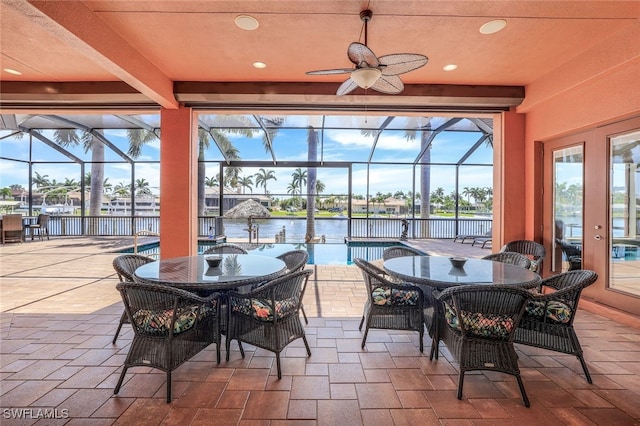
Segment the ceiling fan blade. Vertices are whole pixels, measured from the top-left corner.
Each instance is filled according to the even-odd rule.
[[[428,57],[420,54],[400,53],[402,54],[395,54],[385,55],[379,58],[379,61],[382,67],[380,67],[383,76],[399,75],[416,69],[426,65],[428,61]]]
[[[351,92],[357,88],[359,86],[350,78],[349,78],[341,84],[338,89],[336,93],[337,96],[342,96]]]
[[[385,75],[383,74],[376,82],[371,88],[372,89],[382,93],[391,94],[396,94],[401,92],[404,88],[404,84],[398,76],[394,75]]]
[[[350,73],[355,69],[351,68],[344,68],[340,69],[333,69],[321,70],[309,71],[305,73],[308,75],[322,75],[337,74],[341,74]]]
[[[349,58],[358,68],[367,67],[379,67],[379,61],[375,54],[366,45],[356,42],[354,42],[349,45],[347,53]]]

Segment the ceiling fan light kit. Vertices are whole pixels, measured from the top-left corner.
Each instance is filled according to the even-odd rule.
[[[426,65],[429,59],[425,55],[406,53],[385,55],[378,58],[367,45],[367,26],[373,15],[369,9],[360,12],[360,17],[364,24],[364,44],[355,41],[348,46],[347,55],[350,61],[354,64],[356,68],[344,68],[310,71],[305,74],[310,75],[350,74],[349,78],[340,85],[336,94],[340,96],[350,93],[358,87],[365,89],[371,89],[382,93],[395,94],[402,92],[404,85],[398,75],[412,71]]]
[[[350,78],[360,87],[364,89],[368,89],[372,87],[378,80],[382,74],[382,71],[376,68],[361,68],[353,71]]]

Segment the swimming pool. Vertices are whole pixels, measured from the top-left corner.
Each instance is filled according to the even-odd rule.
[[[309,254],[308,264],[331,265],[337,265],[352,264],[354,258],[362,258],[366,260],[372,260],[381,259],[384,249],[393,246],[402,246],[403,244],[399,242],[387,241],[373,241],[359,242],[314,244],[291,244],[287,243],[267,244],[239,244],[247,249],[249,253],[270,256],[274,257],[291,250],[301,249],[306,250]],[[158,242],[138,246],[138,253],[144,255],[157,257],[159,254],[159,244]],[[208,242],[200,241],[198,247],[198,252],[201,253],[214,244]],[[133,253],[133,248],[130,248],[118,251],[118,253]]]

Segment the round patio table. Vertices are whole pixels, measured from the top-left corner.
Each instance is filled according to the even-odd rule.
[[[285,273],[286,265],[282,260],[272,257],[248,254],[223,254],[220,265],[213,268],[209,267],[205,259],[205,255],[190,256],[165,259],[148,263],[139,267],[135,270],[135,275],[139,280],[164,284],[192,291],[207,290],[227,290],[271,280]]]
[[[453,285],[476,284],[510,284],[531,287],[540,282],[540,277],[534,272],[514,265],[483,259],[468,259],[462,268],[456,268],[451,265],[448,257],[438,256],[406,256],[386,260],[383,265],[384,270],[392,276],[408,282],[426,285],[440,290]]]

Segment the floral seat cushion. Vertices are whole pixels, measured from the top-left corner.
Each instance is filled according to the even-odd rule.
[[[170,330],[173,313],[173,309],[157,311],[143,309],[136,311],[133,315],[133,321],[140,331],[149,334],[166,334]],[[193,327],[197,320],[209,314],[213,311],[213,307],[203,307],[196,305],[188,307],[179,308],[177,312],[173,328],[174,335],[182,333]]]
[[[572,310],[567,304],[555,300],[551,300],[547,302],[543,301],[530,301],[526,307],[526,315],[532,317],[543,318],[545,317],[557,323],[567,323],[571,320]]]
[[[486,314],[474,312],[470,312],[461,311],[464,328],[474,335],[481,337],[492,337],[504,339],[507,338],[513,329],[514,323],[513,318],[504,315]],[[448,304],[444,302],[445,314],[445,318],[448,326],[459,331],[461,328],[458,316],[453,308]]]
[[[258,299],[232,299],[231,305],[232,311],[253,317],[259,320],[268,321],[274,321],[274,314],[271,304],[266,301]],[[276,318],[280,319],[296,312],[297,303],[295,298],[289,298],[291,299],[280,300],[275,302],[275,310]]]
[[[418,303],[419,297],[417,290],[404,290],[387,287],[376,287],[372,292],[372,297],[374,305],[391,305],[414,306]]]

